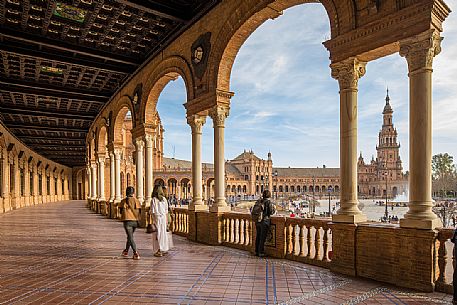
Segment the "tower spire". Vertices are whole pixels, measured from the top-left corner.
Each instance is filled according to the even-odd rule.
[[[386,102],[386,105],[389,105],[390,99],[389,94],[389,90],[387,85],[387,89],[386,100],[385,98]]]

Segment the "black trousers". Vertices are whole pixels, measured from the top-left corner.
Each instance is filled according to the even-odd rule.
[[[260,254],[265,254],[264,246],[266,239],[270,226],[270,219],[267,219],[260,222],[256,223],[256,236],[255,251],[257,255]]]
[[[133,234],[138,226],[138,222],[136,221],[124,221],[124,228],[127,235],[127,240],[125,249],[128,251],[131,246],[133,248],[131,249],[135,252],[137,252],[137,250],[136,245],[133,238]]]

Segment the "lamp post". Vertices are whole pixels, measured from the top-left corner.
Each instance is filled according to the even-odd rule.
[[[277,180],[278,172],[276,169],[275,172],[273,174],[274,178],[276,182],[275,189],[276,197],[276,201],[278,198],[278,185]]]
[[[331,196],[332,188],[330,185],[327,190],[328,190],[329,199],[328,208],[328,212],[330,218],[331,215]]]
[[[312,206],[312,213],[314,216],[315,212],[315,178],[313,175],[312,179],[313,183],[313,191]]]

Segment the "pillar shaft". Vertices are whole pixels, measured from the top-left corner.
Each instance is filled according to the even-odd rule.
[[[355,58],[348,59],[331,65],[332,73],[332,77],[338,80],[340,89],[340,180],[341,186],[340,199],[341,205],[336,215],[333,215],[332,220],[335,222],[354,223],[366,221],[366,216],[362,214],[358,207],[357,176],[357,103],[358,79],[364,75],[366,63],[360,62]]]
[[[191,128],[192,132],[192,175],[193,195],[192,202],[189,207],[190,210],[200,210],[206,208],[202,200],[202,173],[201,150],[201,142],[202,130],[203,126],[206,121],[206,116],[194,115],[186,119]]]
[[[100,201],[104,201],[106,200],[105,195],[105,155],[103,152],[102,156],[99,157],[98,162],[99,167],[98,170],[98,177],[99,191],[99,195],[98,197]]]
[[[138,200],[139,200],[140,204],[143,204],[144,200],[144,187],[143,183],[144,173],[144,142],[142,138],[138,138],[135,140],[136,150],[136,184],[137,188],[136,192]]]
[[[115,186],[116,177],[115,179],[115,160],[114,153],[112,152],[109,153],[110,157],[110,196],[109,201],[112,202],[114,201],[116,189]]]
[[[229,109],[228,105],[217,105],[210,110],[210,115],[213,120],[214,136],[214,155],[215,199],[214,205],[211,207],[212,211],[217,211],[230,210],[230,207],[227,206],[225,195],[225,170],[224,147],[224,140],[225,120],[229,113]]]
[[[146,173],[145,177],[146,187],[146,194],[145,198],[146,202],[146,207],[150,205],[153,188],[154,184],[153,175],[153,161],[154,163],[153,156],[153,135],[148,134],[145,136],[146,150]]]
[[[38,181],[38,173],[37,166],[36,163],[33,167],[33,187],[33,203],[36,204],[38,203],[38,199],[39,191],[38,186],[39,188]]]
[[[442,225],[440,220],[432,211],[432,172],[431,168],[432,152],[432,69],[433,57],[441,51],[440,47],[441,39],[438,32],[434,30],[430,30],[400,43],[400,55],[406,58],[408,63],[410,92],[410,131],[409,154],[409,209],[404,218],[400,220],[401,227],[433,229]]]
[[[98,194],[97,193],[97,164],[94,162],[92,162],[91,165],[91,173],[92,181],[91,179],[92,184],[91,189],[92,187],[92,198],[93,200],[97,199]]]
[[[87,168],[88,184],[88,195],[89,199],[91,199],[93,198],[92,187],[92,174],[90,165],[88,165]]]
[[[121,162],[121,153],[122,153],[121,149],[116,149],[114,150],[115,162],[115,202],[120,202],[122,198],[121,195],[121,180],[120,170]]]

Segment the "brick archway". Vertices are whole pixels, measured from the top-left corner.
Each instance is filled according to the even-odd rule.
[[[148,124],[155,123],[156,117],[155,115],[157,103],[161,92],[170,81],[175,80],[179,77],[182,77],[185,83],[187,100],[192,100],[194,97],[194,81],[192,71],[186,60],[182,57],[178,56],[171,56],[162,61],[146,78],[147,80],[143,89],[143,94],[141,103],[138,114],[139,122]]]
[[[136,125],[136,117],[133,105],[129,97],[125,96],[119,102],[117,106],[113,112],[113,122],[112,127],[110,130],[111,134],[111,138],[115,144],[123,144],[122,133],[121,133],[124,120],[128,112],[130,112],[132,117],[132,130]]]
[[[210,61],[209,87],[213,89],[217,89],[225,91],[230,91],[230,77],[233,64],[239,50],[248,37],[262,24],[269,19],[273,19],[279,16],[283,10],[297,5],[317,2],[309,0],[261,1],[252,0],[250,1],[242,1],[238,7],[234,5],[234,12],[226,14],[231,18],[227,19],[224,27],[224,31],[217,36],[216,41]],[[320,1],[328,14],[331,34],[332,39],[341,33],[349,31],[355,28],[355,15],[354,4],[350,1],[339,1],[335,3],[333,0],[324,0]],[[345,19],[340,20],[339,18],[339,12],[344,12]]]

